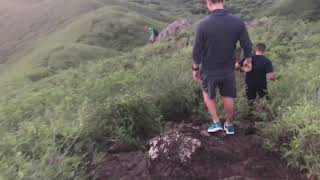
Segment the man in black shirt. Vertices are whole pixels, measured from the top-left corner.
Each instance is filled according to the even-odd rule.
[[[208,9],[211,11],[209,15],[199,23],[193,52],[193,75],[194,79],[202,83],[204,100],[209,111],[213,122],[209,127],[208,132],[213,133],[224,129],[227,134],[234,134],[233,120],[234,112],[234,100],[236,97],[236,91],[234,58],[234,54],[237,42],[240,41],[240,44],[244,51],[246,59],[243,64],[246,70],[250,72],[251,68],[252,44],[244,21],[240,18],[232,15],[224,9],[224,0],[207,0]],[[216,104],[215,100],[216,96],[216,88],[218,88],[223,100],[225,112],[226,112],[226,122],[223,129],[216,110]]]
[[[266,49],[266,45],[262,43],[260,43],[256,45],[256,53],[252,58],[252,69],[251,71],[246,73],[246,91],[247,97],[249,101],[249,105],[252,106],[254,101],[257,97],[257,95],[261,98],[262,98],[266,97],[268,100],[267,80],[271,80],[272,81],[276,80],[276,75],[274,71],[272,63],[268,58],[264,56]],[[236,68],[239,69],[243,67],[244,60],[243,60],[236,64]]]

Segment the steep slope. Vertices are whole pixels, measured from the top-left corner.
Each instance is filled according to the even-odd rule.
[[[59,17],[68,17],[62,12],[65,8],[67,12],[69,6],[72,6],[72,2],[67,2],[68,6],[64,6],[63,2],[47,1],[41,1],[43,3],[55,3],[46,5],[56,10],[60,6],[65,7],[56,13],[58,17],[51,17],[55,20],[43,19],[47,24],[39,24],[39,27],[35,27],[36,30],[30,29],[28,36],[30,40],[20,39],[18,34],[17,38],[16,45],[18,49],[11,53],[7,49],[12,47],[4,43],[3,50],[9,55],[14,55],[13,59],[1,65],[0,66],[0,80],[9,82],[15,79],[22,79],[29,75],[32,80],[37,80],[56,73],[57,70],[70,68],[77,66],[83,62],[92,61],[105,57],[112,56],[122,52],[128,51],[146,43],[147,35],[144,31],[145,25],[151,25],[157,28],[163,26],[163,23],[171,19],[167,16],[152,10],[147,9],[137,4],[132,4],[128,2],[121,2],[109,0],[105,0],[98,3],[98,1],[93,1],[96,6],[89,12],[82,13],[82,15],[74,15],[73,21],[67,21],[64,26],[57,26],[54,22],[59,20]],[[28,49],[21,53],[22,49],[18,50],[20,47],[29,42]],[[47,31],[41,36],[41,32],[48,29],[47,25],[57,28],[51,31]],[[41,8],[41,6],[36,3],[27,10],[32,12],[34,7]],[[26,26],[30,24],[35,18],[29,17],[31,20],[26,19]],[[3,41],[10,42],[15,40],[13,40],[3,38]],[[81,1],[73,3],[81,7]],[[42,13],[31,15],[43,17]],[[85,7],[91,7],[87,4],[84,4]],[[20,34],[24,32],[21,27]],[[18,32],[19,28],[14,27]],[[19,50],[19,54],[14,52]],[[43,35],[50,32],[51,34]],[[11,34],[15,38],[14,33]],[[36,37],[42,37],[41,39]]]
[[[77,0],[73,0],[66,2],[62,0],[51,1],[45,0],[21,1],[23,0],[0,0],[1,5],[0,10],[0,22],[1,26],[0,33],[0,63],[6,62],[11,56],[20,54],[24,50],[30,49],[30,45],[37,39],[62,28],[77,18],[81,15],[96,9],[100,7],[101,5],[95,1]]]

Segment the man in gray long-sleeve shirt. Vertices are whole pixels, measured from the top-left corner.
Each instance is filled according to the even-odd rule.
[[[208,133],[216,132],[224,129],[227,134],[234,134],[233,120],[234,112],[234,100],[236,96],[235,67],[234,53],[235,51],[237,42],[240,41],[240,45],[244,50],[244,54],[246,58],[244,65],[244,69],[249,72],[251,68],[252,44],[244,21],[239,18],[228,13],[224,8],[224,0],[207,0],[207,5],[211,13],[199,23],[193,52],[193,76],[195,80],[202,82],[203,90],[204,100],[211,115],[213,123],[209,126]],[[216,105],[215,101],[216,95],[216,88],[218,88],[223,100],[225,110],[227,119],[223,129],[216,110]]]

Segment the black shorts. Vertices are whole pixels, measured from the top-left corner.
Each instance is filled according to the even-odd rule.
[[[265,86],[253,86],[247,85],[246,90],[246,92],[248,100],[254,100],[258,97],[257,96],[260,98],[264,98],[264,96],[267,100],[269,98],[268,95],[267,87]]]
[[[216,98],[216,89],[218,88],[221,96],[226,97],[236,98],[237,97],[236,86],[235,74],[231,74],[226,76],[227,77],[219,77],[219,78],[211,76],[207,76],[204,74],[201,75],[202,81],[202,85],[203,91],[207,92],[210,98],[212,99]]]

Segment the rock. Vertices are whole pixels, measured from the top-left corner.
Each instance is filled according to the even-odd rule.
[[[182,19],[184,20],[177,20],[172,23],[166,27],[163,31],[161,31],[158,37],[158,40],[161,41],[169,41],[175,39],[178,34],[188,29],[192,26],[191,22],[187,21],[189,20]]]
[[[163,160],[163,161],[170,160],[174,161],[175,163],[179,163],[183,164],[191,161],[191,158],[194,153],[201,147],[201,143],[198,139],[190,137],[184,134],[179,132],[178,130],[175,130],[163,136],[157,137],[151,140],[149,144],[150,144],[150,148],[148,152],[149,157],[151,161],[152,162],[156,161],[157,162]]]
[[[152,173],[154,179],[178,179],[187,178],[192,176],[190,168],[191,168],[191,164],[194,157],[202,147],[201,141],[196,137],[190,136],[189,131],[199,131],[189,127],[181,128],[176,128],[160,136],[155,138],[150,141],[150,148],[147,153],[149,158],[149,168]]]
[[[202,130],[201,133],[201,135],[208,137],[211,135],[205,130]]]

